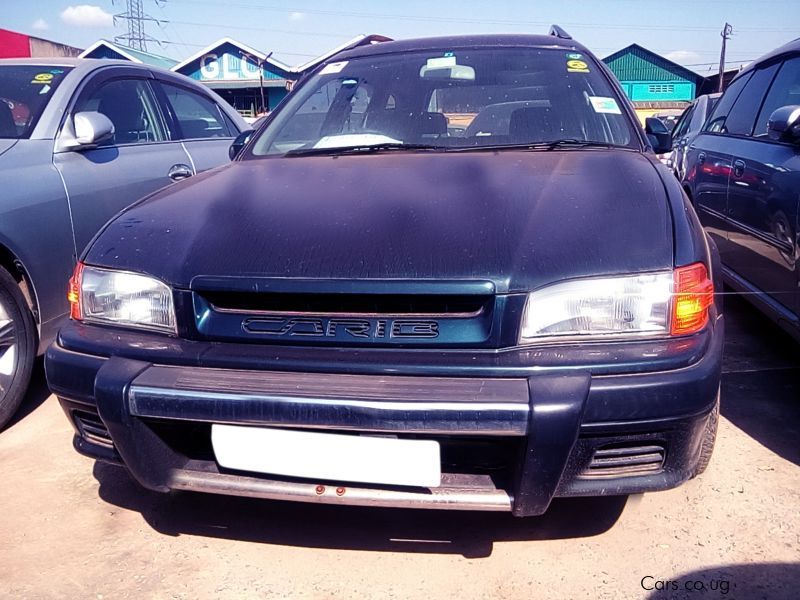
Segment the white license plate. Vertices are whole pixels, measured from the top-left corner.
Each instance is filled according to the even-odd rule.
[[[227,468],[270,474],[324,480],[429,487],[439,487],[441,480],[440,444],[432,440],[410,440],[393,438],[296,431],[279,429],[212,424],[212,445],[218,464]]]

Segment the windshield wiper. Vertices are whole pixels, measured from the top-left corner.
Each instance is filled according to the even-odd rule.
[[[392,142],[390,143],[367,144],[361,145],[337,147],[311,148],[298,148],[288,151],[283,155],[287,157],[296,156],[331,155],[354,154],[365,154],[389,151],[440,150],[445,150],[449,148],[441,146],[422,144],[409,144]]]
[[[455,151],[484,151],[488,150],[492,151],[513,150],[530,150],[534,151],[559,149],[564,148],[608,148],[631,149],[627,146],[597,141],[574,139],[560,139],[551,141],[509,144],[481,145],[464,147],[455,147],[449,149]]]

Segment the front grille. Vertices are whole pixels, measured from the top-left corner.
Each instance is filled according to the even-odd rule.
[[[250,293],[228,292],[207,292],[202,294],[215,311],[229,312],[262,313],[293,316],[311,315],[332,316],[401,316],[405,317],[414,316],[461,318],[475,317],[485,310],[492,296],[437,295],[327,294],[305,293]]]
[[[663,468],[666,453],[664,447],[656,444],[644,445],[616,445],[596,448],[589,464],[582,472],[580,478],[599,478],[650,474],[660,472]]]
[[[503,298],[488,292],[486,284],[476,293],[473,284],[453,284],[445,289],[441,287],[432,292],[410,293],[419,289],[420,283],[410,282],[406,285],[382,282],[371,283],[363,293],[343,283],[344,292],[331,291],[331,285],[321,281],[318,291],[290,289],[273,289],[257,292],[247,290],[201,289],[193,291],[194,325],[200,338],[217,341],[243,341],[253,343],[317,345],[402,345],[412,347],[440,346],[461,347],[489,346],[498,343],[491,338],[498,331],[505,304]],[[392,293],[395,288],[401,293]]]
[[[73,419],[82,437],[87,441],[94,444],[108,448],[113,448],[113,442],[109,433],[105,425],[97,414],[81,410],[73,410],[72,415]]]

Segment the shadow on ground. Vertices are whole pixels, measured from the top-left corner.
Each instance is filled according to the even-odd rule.
[[[50,392],[47,386],[43,363],[43,357],[39,357],[34,364],[30,386],[21,404],[12,419],[3,431],[12,428],[36,410],[50,396]]]
[[[669,576],[653,574],[642,579],[640,583],[643,589],[650,591],[649,600],[696,598],[724,598],[745,599],[768,598],[772,600],[796,600],[800,586],[800,563],[756,563],[754,564],[735,564],[719,566],[678,575]]]
[[[800,465],[800,346],[747,302],[737,296],[727,296],[725,307],[727,330],[723,371],[721,405],[722,415],[754,439],[784,459]]]
[[[99,493],[104,501],[140,513],[152,528],[166,535],[196,535],[300,547],[439,554],[460,554],[471,559],[491,556],[494,541],[562,539],[594,536],[609,530],[620,517],[627,499],[623,497],[559,499],[553,502],[548,512],[540,517],[520,519],[505,513],[492,513],[352,507],[283,502],[185,492],[165,495],[142,489],[122,468],[97,462],[92,473],[100,484]]]

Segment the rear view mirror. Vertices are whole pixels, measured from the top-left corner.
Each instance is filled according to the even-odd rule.
[[[93,148],[111,138],[115,133],[114,125],[108,117],[100,112],[88,111],[75,114],[73,118],[74,134],[75,134],[73,142],[69,144],[72,149],[79,150]]]
[[[245,145],[247,144],[254,132],[255,131],[251,129],[240,133],[234,140],[229,148],[229,157],[232,161],[237,157]]]
[[[770,115],[768,123],[768,135],[771,140],[796,143],[800,140],[800,105],[788,105],[777,109]]]
[[[672,151],[672,138],[669,130],[660,119],[653,117],[648,117],[645,121],[645,130],[648,140],[656,154],[664,154]]]

